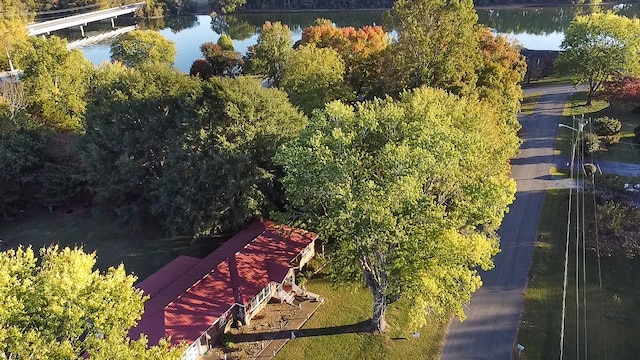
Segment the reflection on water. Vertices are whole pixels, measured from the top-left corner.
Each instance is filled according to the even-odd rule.
[[[259,30],[265,21],[280,21],[290,27],[294,41],[300,40],[302,29],[311,25],[318,18],[329,18],[338,26],[348,26],[361,27],[367,25],[382,25],[390,29],[384,11],[351,11],[349,12],[313,12],[242,14],[216,17],[212,19],[209,15],[193,15],[150,20],[139,23],[140,28],[159,30],[165,37],[176,43],[177,54],[176,67],[182,71],[188,72],[192,62],[201,56],[199,47],[203,42],[216,41],[222,33],[228,34],[234,41],[236,51],[245,54],[248,47],[256,43]],[[640,15],[640,3],[603,6],[554,7],[540,8],[531,7],[519,8],[478,9],[479,22],[527,48],[539,50],[558,50],[563,39],[564,30],[575,16],[587,14],[591,12],[612,9],[618,13],[631,17]],[[102,43],[84,47],[82,50],[88,59],[97,64],[109,59],[109,44]],[[79,36],[72,31],[62,35],[74,40]]]

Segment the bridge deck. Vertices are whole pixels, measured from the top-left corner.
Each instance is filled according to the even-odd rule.
[[[33,36],[50,33],[50,32],[67,28],[86,25],[88,23],[116,17],[134,12],[139,7],[145,4],[143,1],[125,6],[92,12],[84,14],[76,15],[62,18],[28,25],[27,29],[30,36]]]

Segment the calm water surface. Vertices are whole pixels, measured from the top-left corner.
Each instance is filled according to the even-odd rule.
[[[229,34],[234,41],[235,49],[242,54],[246,53],[248,47],[256,43],[259,29],[265,21],[280,21],[290,27],[294,41],[300,40],[303,28],[311,25],[317,17],[330,19],[339,27],[346,26],[385,25],[385,17],[383,12],[309,12],[307,13],[281,13],[247,14],[212,18],[207,15],[194,15],[183,17],[172,17],[137,24],[141,28],[157,29],[163,36],[176,43],[177,52],[176,67],[182,71],[188,72],[192,62],[201,56],[199,45],[209,41],[215,42],[223,32]],[[558,50],[564,36],[564,30],[576,15],[587,14],[594,10],[593,7],[575,7],[525,8],[505,9],[478,9],[479,22],[491,28],[496,32],[529,49],[544,50]],[[81,48],[86,57],[95,64],[99,64],[110,59],[109,52],[109,41],[86,46]],[[622,4],[600,8],[613,10],[621,14],[631,17],[640,15],[640,4]],[[78,33],[69,32],[62,34],[72,40],[78,37]],[[97,28],[90,36],[101,31]],[[102,24],[103,29],[109,29]]]

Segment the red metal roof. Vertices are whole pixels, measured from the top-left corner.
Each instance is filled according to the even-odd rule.
[[[187,271],[203,259],[181,255],[165,266],[138,284],[138,288],[144,290],[145,295],[154,296]]]
[[[192,342],[211,326],[217,319],[235,304],[228,264],[225,260],[212,272],[173,302],[165,308],[165,317],[164,321],[166,336],[171,336],[173,344],[181,341]]]
[[[205,258],[196,262],[187,257],[180,257],[164,267],[137,286],[152,297],[145,303],[145,312],[137,327],[130,331],[131,338],[136,339],[142,333],[147,334],[150,345],[156,345],[161,337],[171,336],[173,344],[182,341],[192,342],[211,326],[218,318],[238,302],[245,305],[271,281],[282,282],[289,268],[296,267],[291,262],[302,250],[316,239],[317,235],[303,230],[277,225],[271,221],[254,222]]]

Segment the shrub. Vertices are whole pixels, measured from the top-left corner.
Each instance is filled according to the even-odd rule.
[[[221,340],[223,345],[227,348],[231,349],[234,345],[234,337],[231,333],[225,332],[222,336]]]
[[[201,58],[194,61],[190,69],[190,76],[197,76],[204,80],[208,80],[210,78],[214,75],[214,69],[205,58]]]
[[[585,133],[582,142],[582,150],[584,154],[592,154],[602,149],[600,137],[598,135],[590,133]]]
[[[617,135],[620,131],[621,127],[621,123],[618,119],[606,117],[603,117],[595,119],[595,131],[597,135],[604,136],[610,136]]]
[[[607,146],[611,146],[619,143],[620,139],[620,135],[612,135],[608,136],[604,136],[603,138]]]

